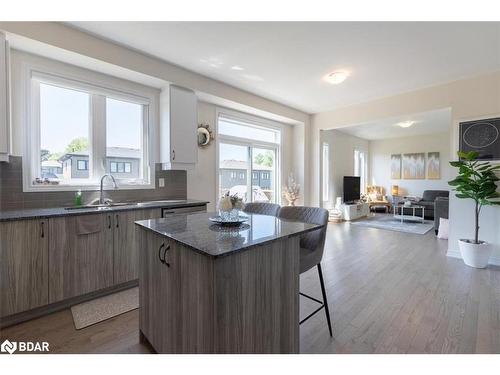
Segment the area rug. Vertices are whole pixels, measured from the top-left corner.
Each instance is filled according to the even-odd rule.
[[[426,220],[424,223],[405,220],[402,224],[400,219],[395,218],[391,215],[374,215],[366,218],[351,222],[352,225],[361,226],[380,229],[396,231],[401,232],[424,235],[432,229],[434,228],[434,222]]]
[[[109,295],[79,304],[71,307],[71,310],[76,330],[81,329],[135,309],[139,308],[139,288],[135,287]]]

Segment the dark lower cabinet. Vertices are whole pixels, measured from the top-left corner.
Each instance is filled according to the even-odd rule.
[[[38,219],[19,220],[0,222],[0,318],[10,317],[0,322],[0,326],[14,315],[19,313],[112,287],[125,287],[139,278],[139,250],[137,246],[135,221],[160,218],[162,214],[162,208],[145,208],[136,210],[105,212]],[[206,206],[197,206],[165,211],[169,216],[173,214],[206,210]],[[20,319],[26,319],[22,313]]]
[[[158,353],[299,353],[299,237],[284,238],[265,245],[217,258],[204,255],[168,238],[137,226],[137,239],[139,248],[140,328],[142,338],[147,340]]]
[[[138,279],[139,274],[138,271],[139,267],[138,250],[135,238],[135,221],[160,218],[161,216],[161,210],[157,208],[155,209],[147,209],[121,212],[113,214],[113,264],[114,284],[119,284]]]
[[[0,317],[6,316],[39,307],[48,303],[48,220],[21,220],[23,221],[0,222]]]
[[[207,257],[186,249],[180,245],[163,237],[152,235],[139,236],[138,242],[141,249],[140,260],[140,325],[141,329],[155,349],[162,353],[213,353],[213,313],[214,303],[212,290],[213,284],[213,262]]]
[[[113,282],[113,220],[112,213],[106,214],[96,214],[62,217],[49,219],[50,226],[49,243],[49,303],[52,303],[112,286]]]

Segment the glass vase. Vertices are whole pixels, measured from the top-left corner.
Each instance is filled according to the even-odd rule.
[[[231,209],[233,210],[227,211],[220,210],[219,214],[221,218],[225,221],[237,221],[239,218],[239,210],[235,209]]]

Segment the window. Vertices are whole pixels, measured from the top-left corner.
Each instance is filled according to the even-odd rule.
[[[92,189],[98,186],[100,177],[106,173],[117,173],[118,186],[123,187],[129,186],[151,188],[153,179],[154,168],[150,168],[150,127],[154,118],[152,108],[155,108],[159,94],[156,90],[96,73],[84,74],[76,67],[66,66],[68,73],[73,74],[71,78],[61,76],[55,62],[40,63],[36,69],[30,65],[30,58],[26,56],[25,75],[30,82],[27,94],[31,109],[28,122],[24,166],[27,172],[24,176],[24,191]],[[46,182],[49,166],[59,173],[51,173],[50,184]],[[87,77],[95,82],[86,82]]]
[[[143,141],[143,122],[144,110],[143,105],[110,98],[106,98],[106,158],[125,158],[136,161],[139,168],[132,173],[131,161],[118,162],[115,171],[111,170],[111,164],[108,172],[123,173],[128,173],[128,178],[141,179],[144,154],[142,150]]]
[[[219,134],[234,137],[242,138],[248,140],[261,141],[278,144],[280,143],[280,132],[270,128],[253,124],[249,127],[249,123],[239,119],[234,118],[231,116],[219,116],[218,129]]]
[[[88,170],[87,160],[75,159],[76,156],[84,156],[88,158],[89,152],[90,117],[90,94],[79,91],[60,87],[43,83],[39,83],[39,143],[37,148],[39,152],[39,159],[35,160],[36,170],[34,177],[43,177],[42,167],[45,161],[53,161],[64,165],[63,172],[56,180],[61,184],[69,184],[73,180],[89,180],[88,172],[84,173],[79,172]]]
[[[354,150],[354,175],[360,177],[360,182],[361,192],[366,192],[366,186],[368,178],[367,173],[367,156],[366,152],[358,150]]]
[[[77,160],[77,169],[80,170],[88,170],[88,161],[86,160]]]
[[[236,172],[230,172],[231,179],[236,179]]]
[[[218,116],[218,127],[219,135],[218,139],[219,157],[218,165],[219,169],[218,193],[219,197],[227,193],[241,197],[246,202],[279,202],[280,197],[277,190],[279,185],[279,155],[281,135],[280,125],[246,115],[230,114],[220,112]],[[239,173],[240,179],[236,181],[228,180],[223,172],[230,169],[247,171]]]
[[[329,143],[325,142],[322,147],[322,200],[324,201],[328,201],[329,199],[329,147]]]

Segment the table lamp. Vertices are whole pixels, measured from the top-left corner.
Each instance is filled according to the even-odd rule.
[[[398,196],[399,194],[399,189],[398,185],[392,185],[391,192],[393,196]]]

